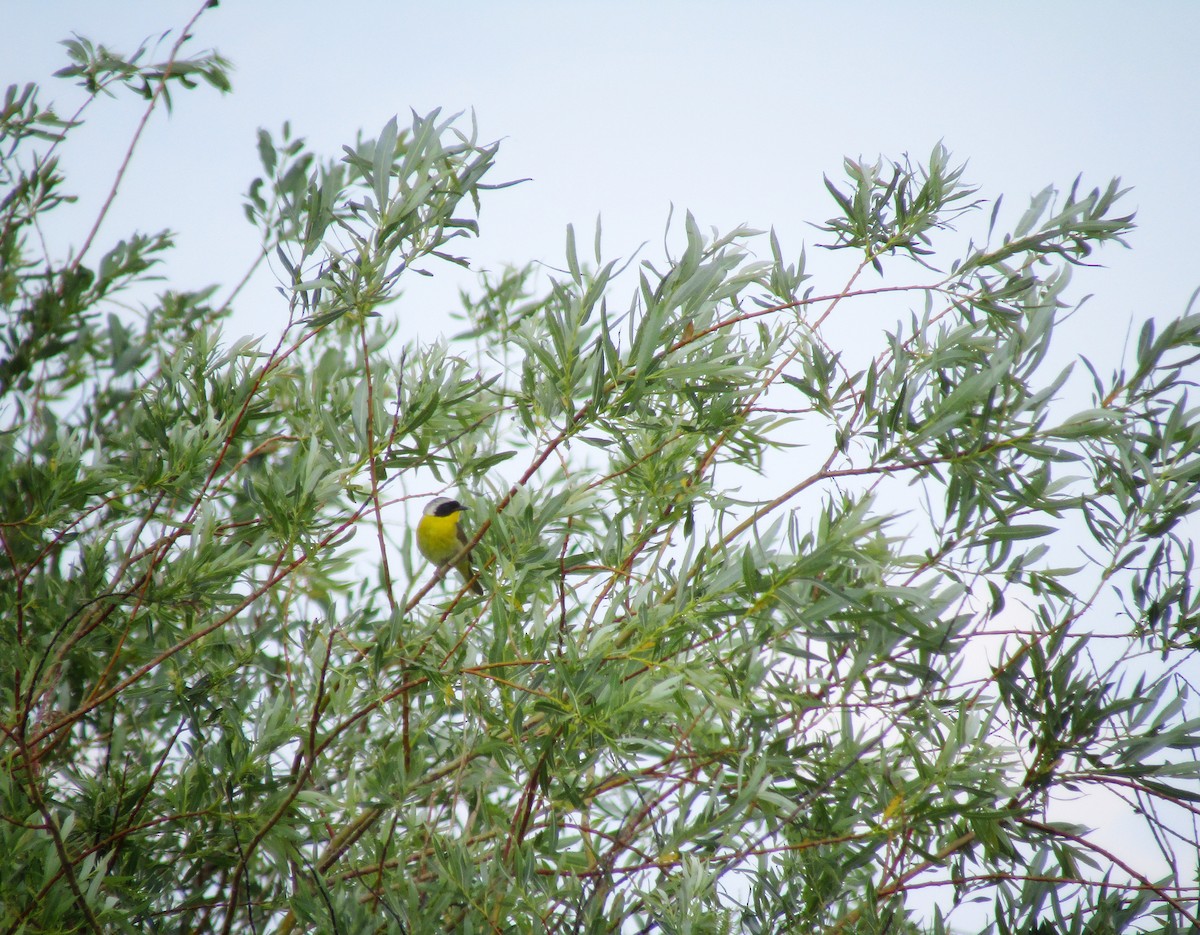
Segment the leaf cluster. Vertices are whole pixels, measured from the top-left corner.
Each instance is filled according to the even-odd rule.
[[[400,339],[405,277],[462,264],[498,148],[437,112],[386,125],[325,159],[287,126],[256,139],[261,168],[244,201],[287,317],[279,333],[231,341],[224,329],[239,294],[161,292],[134,317],[115,298],[144,285],[173,238],[137,235],[63,260],[42,249],[37,219],[72,207],[53,154],[75,128],[14,87],[0,122],[0,295],[7,315],[0,337],[0,652],[9,663],[0,706],[0,921],[6,931],[947,931],[956,924],[994,931],[1184,930],[1194,925],[1197,720],[1191,660],[1200,619],[1190,527],[1200,481],[1200,415],[1187,397],[1200,339],[1195,313],[1145,323],[1130,363],[1047,370],[1057,326],[1071,310],[1070,271],[1131,229],[1118,185],[1042,192],[1007,230],[997,201],[978,243],[948,244],[949,227],[981,220],[983,200],[940,145],[923,164],[849,161],[824,230],[862,261],[839,283],[772,233],[707,231],[688,213],[664,258],[606,259],[598,229],[589,254],[569,228],[561,272],[504,269],[462,294],[463,334],[428,346]],[[67,72],[96,94],[123,85],[154,104],[175,76],[225,86],[225,64],[213,52],[183,69],[117,56],[76,37]],[[452,574],[414,564],[409,521],[438,492],[462,499],[480,597]],[[1058,814],[1063,797],[1082,793],[1129,808],[1145,837],[1120,855]],[[895,303],[894,329],[860,333],[862,360],[830,343],[823,323],[869,297]],[[870,267],[886,284],[860,285]]]

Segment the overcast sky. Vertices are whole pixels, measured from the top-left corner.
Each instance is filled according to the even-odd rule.
[[[585,241],[601,215],[609,256],[628,256],[647,240],[656,254],[670,206],[693,211],[703,228],[776,227],[789,254],[807,243],[819,287],[836,288],[842,263],[810,246],[820,238],[808,224],[833,214],[821,175],[839,176],[843,156],[925,157],[941,139],[988,198],[1002,193],[1014,217],[1031,195],[1050,183],[1066,186],[1081,172],[1089,188],[1118,175],[1133,188],[1128,205],[1139,212],[1131,250],[1107,249],[1098,257],[1107,268],[1077,280],[1075,294],[1096,293],[1077,326],[1086,340],[1111,342],[1094,350],[1099,364],[1113,366],[1130,323],[1150,314],[1178,314],[1200,281],[1193,228],[1200,143],[1200,68],[1195,67],[1200,3],[966,3],[468,2],[425,4],[347,0],[331,4],[225,0],[201,17],[190,49],[215,48],[235,64],[231,96],[207,89],[177,96],[175,113],[154,120],[105,232],[110,238],[169,227],[180,235],[168,272],[175,287],[235,282],[255,254],[254,231],[242,220],[241,195],[256,172],[255,131],[289,121],[318,151],[332,156],[361,129],[371,137],[393,113],[475,110],[483,140],[503,139],[496,177],[533,180],[485,199],[480,240],[462,247],[480,268],[533,259],[560,265],[566,224],[573,222]],[[125,51],[187,21],[197,0],[113,3],[55,0],[9,12],[0,43],[3,84],[45,79],[66,61],[59,41],[75,32]],[[85,146],[71,147],[65,158],[71,184],[85,197],[62,235],[68,237],[99,203],[142,108],[130,102],[90,111]],[[412,333],[427,341],[454,327],[438,315],[454,303],[453,278],[413,285]],[[238,310],[238,331],[272,330],[284,311],[266,275]],[[46,92],[69,114],[78,92],[59,79]],[[889,320],[907,317],[898,305]]]
[[[1061,3],[448,2],[421,4],[351,0],[329,3],[224,0],[200,19],[190,51],[213,47],[235,63],[231,96],[206,89],[176,96],[173,115],[156,115],[104,233],[108,242],[133,231],[177,230],[179,247],[167,270],[173,288],[235,283],[255,256],[257,242],[241,211],[241,196],[258,170],[254,134],[287,121],[320,152],[333,156],[361,130],[372,137],[393,113],[475,110],[482,140],[504,139],[495,180],[528,177],[533,181],[486,197],[479,241],[460,245],[480,268],[534,259],[560,265],[566,224],[574,223],[584,243],[602,215],[608,256],[628,256],[644,241],[656,256],[670,206],[693,211],[702,227],[775,226],[789,254],[806,244],[819,289],[837,288],[844,261],[810,248],[820,237],[809,225],[834,213],[821,176],[839,177],[843,156],[924,157],[943,140],[988,198],[1003,193],[1013,217],[1048,183],[1068,186],[1079,172],[1090,188],[1118,175],[1133,188],[1127,206],[1139,213],[1130,251],[1110,248],[1075,282],[1074,297],[1096,293],[1072,323],[1068,351],[1084,351],[1106,371],[1117,365],[1131,320],[1180,314],[1200,279],[1196,252],[1200,150],[1200,2]],[[0,42],[0,83],[48,82],[45,93],[69,115],[79,92],[49,75],[67,62],[59,41],[75,32],[125,51],[187,21],[196,1],[6,3]],[[82,140],[63,155],[68,179],[83,201],[51,235],[76,244],[106,192],[143,106],[116,102],[90,111]],[[444,315],[453,302],[455,279],[449,275],[419,286],[395,307],[409,335],[430,341],[455,327]],[[267,275],[240,302],[233,334],[273,332],[286,310]],[[884,316],[906,319],[907,298]],[[830,320],[830,329],[861,327],[861,323]]]

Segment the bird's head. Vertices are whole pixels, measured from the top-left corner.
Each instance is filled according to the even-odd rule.
[[[465,511],[465,507],[458,501],[451,498],[441,497],[437,497],[426,504],[423,513],[426,516],[446,517],[458,512]]]

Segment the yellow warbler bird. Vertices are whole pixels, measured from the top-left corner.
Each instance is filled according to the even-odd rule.
[[[419,551],[429,561],[438,566],[444,566],[457,556],[469,540],[458,521],[465,508],[459,501],[450,498],[439,497],[430,501],[426,506],[416,528],[416,540]],[[471,581],[473,576],[469,552],[462,555],[456,563],[456,568],[466,581]],[[482,595],[485,591],[477,580],[471,584],[473,592]]]

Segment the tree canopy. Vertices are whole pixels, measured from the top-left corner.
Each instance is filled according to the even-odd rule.
[[[56,115],[39,85],[11,86],[0,111],[0,637],[4,667],[0,728],[0,919],[3,931],[944,932],[1188,932],[1198,924],[1197,665],[1200,607],[1188,520],[1200,501],[1200,413],[1188,397],[1200,348],[1200,315],[1189,309],[1140,321],[1128,360],[1047,365],[1057,325],[1076,309],[1070,273],[1133,230],[1120,181],[1046,187],[1012,223],[941,145],[925,159],[845,160],[814,246],[786,246],[772,231],[707,231],[688,213],[677,226],[679,248],[663,259],[612,258],[568,232],[559,273],[523,263],[484,277],[462,296],[462,333],[430,345],[399,338],[409,278],[458,263],[491,188],[496,148],[460,117],[414,114],[324,157],[291,130],[261,131],[244,210],[279,281],[284,328],[233,342],[225,330],[239,291],[174,291],[151,278],[174,241],[169,231],[102,243],[96,217],[65,256],[38,234],[47,214],[74,210],[59,159],[84,117]],[[84,84],[91,102],[131,92],[153,113],[201,82],[227,91],[227,63],[214,52],[185,56],[185,28],[163,62],[72,39],[62,76]],[[414,554],[411,524],[433,495],[459,498],[482,596]],[[896,326],[835,347],[826,324],[864,302],[886,303]],[[1092,833],[1117,814],[1139,829],[1118,853]],[[1058,804],[1084,796],[1097,803],[1092,828],[1062,819]],[[830,250],[856,258],[849,278],[831,278]]]

